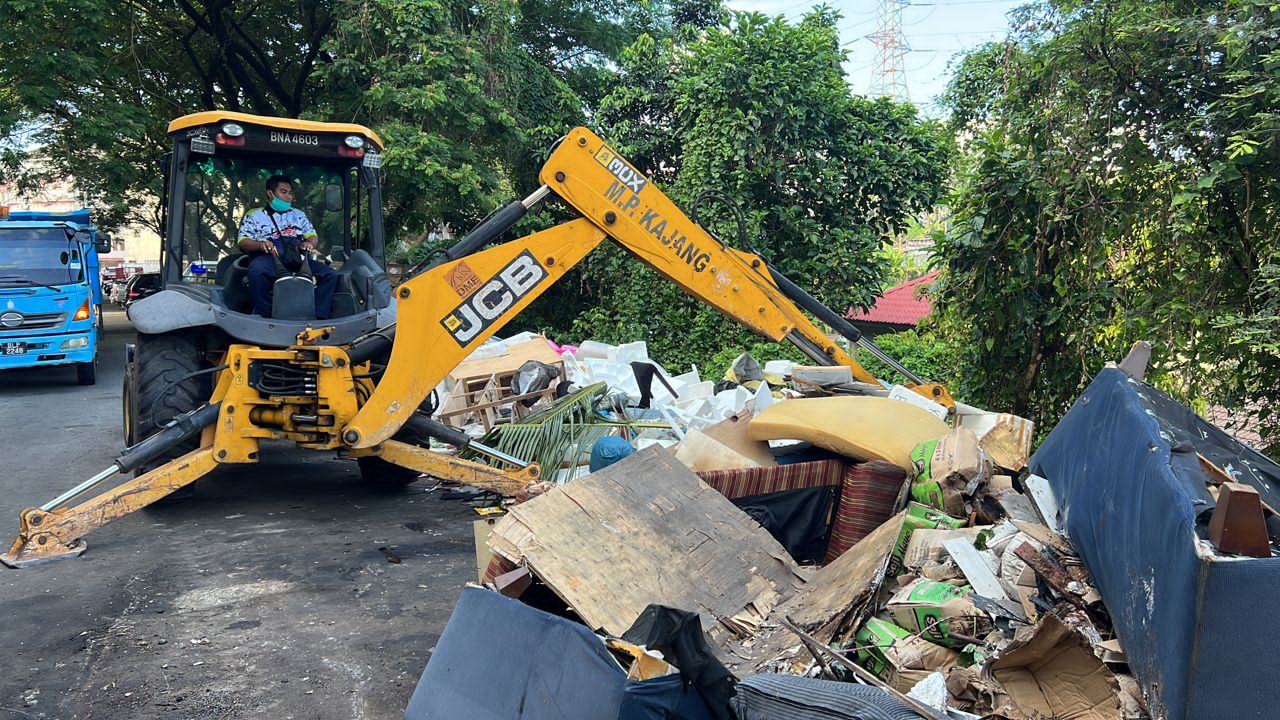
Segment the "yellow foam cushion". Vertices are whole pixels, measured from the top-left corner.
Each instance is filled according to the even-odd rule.
[[[797,439],[860,460],[882,459],[911,471],[910,452],[918,443],[943,437],[950,428],[930,412],[901,401],[878,397],[842,396],[835,397],[791,399],[770,405],[751,419],[748,430],[752,440]]]

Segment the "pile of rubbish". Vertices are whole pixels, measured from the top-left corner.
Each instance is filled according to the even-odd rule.
[[[490,442],[536,453],[548,479],[477,524],[478,584],[465,592],[423,676],[405,717],[634,718],[952,718],[1118,720],[1172,716],[1167,690],[1135,680],[1118,634],[1134,637],[1129,612],[1118,629],[1105,602],[1127,602],[1131,591],[1108,585],[1102,593],[1067,534],[1068,507],[1084,486],[1052,484],[1032,471],[1032,426],[1025,418],[964,406],[944,407],[907,389],[857,386],[844,368],[810,368],[741,356],[719,382],[703,381],[696,370],[674,377],[648,358],[642,342],[619,347],[586,342],[578,348],[556,348],[563,363],[543,372],[543,389],[564,385],[484,431]],[[1134,378],[1109,369],[1118,374],[1118,393]],[[1143,647],[1142,668],[1153,662]]]

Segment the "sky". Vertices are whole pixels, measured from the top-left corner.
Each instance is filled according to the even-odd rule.
[[[887,0],[887,5],[900,4],[902,34],[910,50],[903,60],[909,98],[925,115],[940,117],[940,111],[933,101],[944,89],[950,75],[949,62],[959,53],[988,41],[1003,38],[1008,28],[1008,12],[1022,4],[1023,0]],[[828,0],[828,4],[840,12],[842,17],[838,25],[842,44],[849,54],[845,69],[850,86],[857,93],[868,93],[877,59],[875,45],[866,36],[876,33],[879,25],[880,0]],[[736,10],[761,12],[771,16],[781,15],[790,20],[797,20],[817,4],[816,0],[729,0],[727,5]]]

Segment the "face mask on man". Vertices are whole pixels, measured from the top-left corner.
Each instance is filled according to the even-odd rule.
[[[292,207],[291,203],[285,201],[277,197],[273,197],[270,202],[270,205],[273,210],[281,213],[289,211]]]

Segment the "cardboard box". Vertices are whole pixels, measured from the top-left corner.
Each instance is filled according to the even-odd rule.
[[[899,590],[888,602],[887,609],[895,623],[909,630],[921,632],[923,638],[939,645],[959,649],[970,643],[972,639],[981,639],[993,629],[993,624],[989,616],[977,609],[968,597],[971,590],[968,586],[957,586],[921,578],[916,580]],[[955,637],[955,633],[962,635],[964,639]]]
[[[914,684],[934,671],[944,672],[958,664],[959,657],[958,653],[913,635],[910,631],[880,618],[870,618],[855,636],[855,642],[858,647],[857,662],[865,668],[902,692],[907,692]]]
[[[944,511],[951,515],[960,516],[966,514],[966,498],[972,497],[979,487],[986,483],[992,472],[992,466],[973,431],[963,427],[952,430],[938,440],[921,443],[911,451],[911,459],[917,473],[912,483],[912,498],[918,502]]]
[[[901,573],[911,534],[917,529],[935,529],[939,528],[956,529],[963,525],[964,521],[949,516],[937,510],[915,502],[908,503],[902,528],[894,547],[885,577],[895,577]]]
[[[985,528],[979,527],[954,529],[938,529],[924,528],[913,531],[910,535],[903,559],[903,569],[913,571],[932,563],[940,563],[949,556],[943,545],[947,540],[958,537],[974,541]]]

